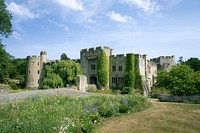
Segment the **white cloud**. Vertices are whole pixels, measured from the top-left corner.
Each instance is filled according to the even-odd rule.
[[[154,0],[122,0],[122,1],[132,5],[134,5],[141,9],[147,14],[152,14],[157,12],[161,9],[160,8],[156,1]]]
[[[116,14],[113,10],[112,12],[107,13],[107,16],[109,16],[111,20],[123,23],[127,23],[131,21],[133,21],[132,17],[124,15],[117,13]]]
[[[22,35],[19,33],[15,31],[14,30],[12,34],[14,38],[18,40],[22,40]]]
[[[48,20],[50,24],[53,24],[58,27],[65,30],[67,33],[69,31],[68,27],[66,25],[53,21],[50,19]]]
[[[53,1],[64,7],[69,8],[73,10],[82,11],[84,10],[82,1],[78,0],[55,0]]]
[[[30,19],[39,18],[39,14],[37,14],[33,12],[28,8],[23,5],[16,4],[15,2],[11,2],[10,4],[7,4],[7,9],[13,13],[14,14],[22,18],[26,19]]]

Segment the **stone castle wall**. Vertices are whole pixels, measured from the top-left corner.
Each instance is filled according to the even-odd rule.
[[[109,77],[109,81],[108,85],[112,88],[116,88],[123,87],[125,82],[125,73],[126,61],[126,57],[124,54],[112,55],[112,49],[108,47],[104,46],[100,47],[86,49],[82,49],[80,52],[80,62],[83,72],[83,74],[87,77],[83,79],[86,80],[88,84],[93,84],[97,85],[98,88],[100,85],[98,80],[97,69],[98,60],[101,54],[102,50],[106,52],[107,56],[109,57],[110,65]],[[144,94],[149,94],[147,93],[151,91],[151,88],[156,81],[157,71],[160,70],[167,70],[171,69],[172,66],[175,65],[175,57],[173,56],[162,56],[148,60],[146,55],[135,54],[136,59],[138,62],[138,66],[137,66],[140,72],[145,89],[144,90]],[[29,88],[41,88],[42,84],[42,79],[44,76],[44,69],[45,65],[51,65],[54,63],[59,62],[57,61],[46,60],[46,52],[42,52],[41,51],[40,56],[28,56],[27,59],[27,70],[26,87]]]
[[[100,86],[98,79],[97,71],[97,67],[98,59],[100,56],[103,49],[106,53],[108,57],[109,57],[111,53],[111,49],[109,47],[103,46],[101,47],[92,48],[86,49],[82,49],[80,54],[81,58],[80,56],[81,61],[80,61],[83,72],[83,73],[87,78],[88,83],[91,84],[97,84],[95,85]]]
[[[175,65],[175,56],[159,56],[161,57],[151,59],[151,61],[156,63],[157,65],[158,70],[170,70],[172,67],[173,66]]]
[[[27,57],[27,61],[26,78],[26,88],[34,88],[36,89],[41,88],[42,82],[42,78],[44,75],[44,65],[46,61],[46,52],[42,52],[41,51],[40,56],[29,56]]]
[[[124,54],[120,54],[115,56],[113,55],[111,55],[110,58],[110,76],[109,81],[110,83],[110,87],[112,87],[116,88],[124,86],[125,79],[124,78],[125,74],[126,60],[126,56]]]

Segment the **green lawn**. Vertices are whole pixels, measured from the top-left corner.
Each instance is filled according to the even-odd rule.
[[[198,104],[194,104],[172,103],[168,103],[158,102],[154,100],[151,100],[153,104],[153,107],[142,112],[141,112],[134,114],[128,114],[122,117],[114,118],[107,119],[105,123],[95,131],[98,133],[112,132],[117,133],[200,133],[200,105]]]

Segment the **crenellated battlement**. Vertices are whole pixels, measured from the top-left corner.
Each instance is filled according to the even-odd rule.
[[[160,60],[171,59],[175,59],[175,56],[173,55],[171,56],[160,56],[157,58],[149,59],[153,61]]]
[[[115,55],[111,55],[110,57],[113,59],[117,59],[126,58],[126,55],[124,54],[119,54]]]
[[[102,50],[108,50],[109,49],[110,51],[110,48],[106,46],[98,46],[100,47],[96,47],[87,49],[82,49],[81,52],[82,53],[88,54],[98,52]]]

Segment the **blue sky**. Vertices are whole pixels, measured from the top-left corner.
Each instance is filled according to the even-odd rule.
[[[66,53],[71,58],[79,58],[81,49],[100,46],[108,46],[114,49],[114,54],[123,54],[132,52],[142,54],[147,54],[149,59],[163,55],[175,55],[177,59],[181,56],[183,56],[185,60],[191,57],[196,57],[200,58],[200,0],[5,0],[8,9],[13,15],[12,23],[14,32],[9,38],[3,39],[3,43],[6,45],[6,49],[9,53],[17,58],[24,58],[29,55],[39,55],[40,51],[47,51],[47,59],[59,59],[62,53]]]

